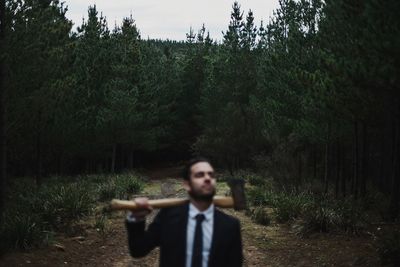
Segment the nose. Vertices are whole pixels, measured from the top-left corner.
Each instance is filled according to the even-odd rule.
[[[211,176],[209,173],[205,173],[204,179],[205,177],[205,182],[210,182],[212,177]]]

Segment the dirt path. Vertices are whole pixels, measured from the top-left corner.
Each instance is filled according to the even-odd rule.
[[[225,210],[230,214],[239,218],[242,225],[245,261],[244,266],[380,266],[375,251],[371,244],[372,240],[368,237],[355,237],[321,234],[317,234],[306,239],[298,237],[291,228],[285,225],[273,224],[269,226],[262,226],[255,224],[242,212],[236,212],[232,210]],[[112,213],[102,229],[95,229],[95,219],[86,220],[76,227],[75,233],[72,237],[56,236],[54,245],[43,249],[38,249],[28,253],[15,253],[7,255],[0,261],[0,266],[111,266],[120,267],[131,266],[147,267],[158,266],[158,250],[155,250],[143,259],[133,259],[129,256],[126,237],[126,232],[123,222],[125,216],[123,212]],[[180,189],[180,180],[174,178],[158,180],[159,170],[155,179],[150,179],[143,194],[153,197],[168,196],[181,196],[185,193]],[[223,185],[219,185],[218,191],[223,194],[227,187]]]

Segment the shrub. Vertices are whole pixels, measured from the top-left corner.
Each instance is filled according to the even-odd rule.
[[[10,249],[20,249],[24,250],[41,245],[46,239],[47,234],[42,227],[44,226],[43,222],[39,216],[34,214],[30,214],[23,211],[13,211],[7,210],[4,215],[4,220],[0,228],[0,252],[4,252]]]
[[[107,191],[109,197],[119,197],[131,193],[136,193],[143,188],[143,183],[137,178],[130,175],[121,175],[104,183],[106,176],[53,177],[49,178],[43,186],[39,188],[36,187],[32,179],[22,179],[14,180],[10,187],[7,195],[8,207],[4,215],[4,219],[0,228],[0,251],[3,252],[12,249],[27,249],[47,243],[52,234],[53,230],[71,231],[77,225],[73,224],[83,217],[91,213],[95,205],[96,187],[92,184],[102,181],[101,185],[103,198]],[[98,228],[104,233],[107,228],[107,218],[103,216],[96,219]]]
[[[364,228],[365,222],[365,216],[360,203],[350,199],[338,200],[330,199],[326,196],[316,198],[307,205],[302,216],[304,222],[302,233],[319,232],[329,232],[333,230],[336,230],[348,232],[356,234],[360,232],[360,230]]]
[[[122,198],[127,198],[132,194],[136,194],[143,190],[144,186],[144,183],[138,177],[127,174],[123,174],[125,175],[118,175],[116,179],[116,183],[118,191],[117,193],[117,197]]]
[[[55,185],[47,187],[43,187],[38,193],[38,196],[35,201],[35,209],[42,217],[45,222],[54,228],[59,228],[74,222],[84,216],[89,214],[94,205],[94,200],[88,184],[82,182],[78,183],[75,183],[63,185]]]
[[[304,209],[311,201],[310,196],[304,193],[296,194],[295,192],[289,193],[284,192],[277,195],[274,199],[274,205],[276,218],[278,222],[284,223],[297,218],[303,213]]]
[[[311,195],[304,193],[300,193],[298,194],[294,192],[289,193],[287,192],[282,192],[278,193],[273,191],[273,190],[262,187],[255,187],[248,190],[247,195],[249,204],[253,206],[263,206],[268,205],[273,207],[275,216],[278,222],[284,223],[297,218],[303,213],[304,209],[312,200]]]
[[[239,170],[232,175],[231,173],[226,172],[222,172],[218,177],[218,181],[221,182],[226,182],[233,178],[239,178],[243,179],[246,183],[252,186],[263,187],[268,188],[272,188],[272,179],[263,176],[254,172],[246,170]]]
[[[98,197],[100,201],[110,200],[113,198],[128,199],[131,194],[136,194],[143,190],[144,184],[142,180],[136,176],[129,174],[125,174],[121,175],[118,175],[109,179],[109,180],[105,182],[100,184],[97,189],[98,193]]]
[[[261,207],[255,207],[254,209],[250,210],[250,216],[252,220],[253,221],[259,224],[264,225],[269,225],[271,221],[269,216],[267,212],[264,207],[260,206]]]
[[[381,192],[374,192],[369,194],[363,199],[363,203],[362,203],[365,209],[368,209],[375,212],[375,216],[380,218],[375,220],[381,220],[385,221],[393,219],[391,217],[390,206],[391,200],[390,195],[385,194]]]
[[[10,204],[4,215],[4,220],[1,226],[1,251],[12,249],[28,249],[48,242],[49,237],[52,233],[52,229],[59,229],[74,222],[91,211],[94,204],[94,200],[88,184],[84,182],[78,182],[67,184],[61,184],[57,177],[46,185],[37,189],[31,185],[24,188],[20,185],[27,185],[26,180],[21,180],[21,184],[16,183],[16,185],[8,196]]]
[[[109,181],[99,184],[97,189],[98,195],[98,200],[102,201],[106,201],[111,200],[111,199],[116,197],[117,187],[114,180],[113,179]]]
[[[339,218],[338,223],[339,230],[343,230],[350,233],[357,234],[363,229],[365,228],[366,222],[366,214],[363,208],[362,203],[355,201],[350,198],[338,202],[334,205]]]
[[[332,204],[325,198],[320,198],[322,199],[315,200],[307,205],[304,210],[303,219],[304,220],[303,224],[302,233],[305,234],[312,232],[327,232],[331,230],[338,225],[340,218]]]
[[[255,187],[247,190],[247,198],[250,205],[255,206],[273,205],[275,201],[274,198],[275,197],[273,191],[267,189],[262,187]]]
[[[249,184],[253,186],[266,187],[269,181],[270,180],[268,180],[260,175],[253,172],[244,170],[241,170],[236,173],[235,172],[235,177],[241,178],[243,179]]]
[[[102,214],[95,216],[95,220],[94,227],[99,234],[103,237],[104,237],[111,231],[107,215],[103,214]]]
[[[250,175],[246,177],[246,182],[247,180],[249,184],[255,186],[260,186],[264,185],[266,181],[265,180],[263,177],[256,175]]]
[[[77,180],[91,182],[89,183],[97,184],[105,182],[109,177],[108,175],[102,174],[91,174],[89,175],[85,175],[77,176]]]

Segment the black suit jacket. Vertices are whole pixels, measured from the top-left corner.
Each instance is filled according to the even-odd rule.
[[[162,209],[156,216],[154,220],[145,231],[145,222],[132,223],[126,222],[128,233],[128,239],[130,254],[134,257],[142,257],[146,255],[158,245],[160,248],[160,267],[185,267],[186,247],[186,237],[189,206],[186,205],[177,207]],[[210,255],[209,256],[209,267],[238,267],[242,266],[243,259],[242,250],[242,245],[239,220],[226,214],[215,208],[214,217],[214,224]]]

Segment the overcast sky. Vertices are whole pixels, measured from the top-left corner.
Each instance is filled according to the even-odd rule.
[[[68,6],[67,17],[74,22],[74,29],[81,25],[83,16],[87,20],[87,12],[88,6],[96,4],[97,10],[102,13],[106,17],[110,29],[114,28],[115,22],[119,25],[124,17],[129,17],[131,13],[134,19],[143,39],[152,38],[176,40],[185,40],[191,26],[197,32],[204,22],[206,28],[210,33],[211,38],[218,40],[222,39],[222,31],[226,31],[228,27],[232,8],[233,0],[64,0],[66,5]],[[278,7],[278,0],[242,0],[237,2],[241,5],[241,9],[246,15],[249,9],[253,11],[256,25],[259,26],[261,20],[267,23],[274,10]]]

